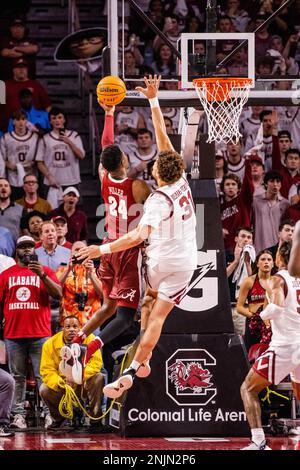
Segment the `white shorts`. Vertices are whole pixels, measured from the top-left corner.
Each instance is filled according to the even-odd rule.
[[[292,382],[300,383],[300,345],[296,344],[295,345],[279,346],[271,346],[254,362],[253,368],[257,373],[265,378],[270,382],[276,385],[280,383],[284,378],[290,374]]]
[[[174,273],[172,272],[160,272],[146,265],[145,275],[146,281],[149,286],[153,291],[158,292],[158,298],[178,305],[185,294],[190,281],[193,275],[194,270],[188,271],[183,271]]]

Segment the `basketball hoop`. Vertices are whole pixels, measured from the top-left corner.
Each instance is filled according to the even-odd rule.
[[[252,79],[248,78],[235,78],[231,77],[227,78],[217,77],[211,78],[201,78],[193,80],[198,96],[206,114],[208,122],[208,129],[209,133],[207,142],[232,142],[237,144],[241,135],[239,131],[239,120],[243,107],[247,101],[249,96],[249,92],[252,84]]]

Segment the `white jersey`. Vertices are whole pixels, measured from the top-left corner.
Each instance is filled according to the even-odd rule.
[[[69,145],[61,140],[54,132],[50,132],[43,137],[39,145],[36,160],[44,162],[49,171],[55,178],[58,184],[62,186],[69,186],[78,184],[81,181],[80,176],[79,160],[75,155]],[[84,153],[85,153],[83,148],[82,141],[78,133],[74,131],[66,130],[64,135],[67,137]],[[45,186],[50,184],[48,180],[45,176],[44,181]]]
[[[16,165],[20,163],[23,167],[26,162],[34,162],[36,158],[39,138],[37,133],[27,131],[25,135],[21,136],[17,135],[15,132],[5,133],[1,141],[1,154],[3,155],[3,159]],[[19,182],[17,170],[13,170],[7,169],[8,179],[10,185],[17,187],[21,187],[24,182]],[[25,174],[32,173],[34,172],[34,167],[30,167],[24,168]]]
[[[144,214],[140,221],[140,225],[149,225],[153,228],[148,239],[148,245],[146,249],[146,254],[148,258],[147,263],[150,268],[162,272],[170,272],[189,271],[197,268],[196,218],[193,201],[189,185],[185,177],[181,177],[180,180],[173,184],[161,187],[152,193],[147,200],[144,206]]]
[[[279,346],[296,344],[300,344],[300,278],[295,278],[290,275],[287,270],[281,270],[275,275],[281,277],[284,279],[286,287],[286,295],[283,307],[285,308],[281,314],[271,319],[272,338],[271,341],[270,346]]]
[[[157,149],[153,148],[149,155],[141,155],[137,149],[128,154],[128,158],[130,167],[130,169],[136,167],[143,162],[147,162],[147,166],[145,170],[137,173],[136,178],[145,181],[148,185],[151,190],[157,189],[157,184],[155,180],[152,175],[152,171],[153,165],[158,155]]]

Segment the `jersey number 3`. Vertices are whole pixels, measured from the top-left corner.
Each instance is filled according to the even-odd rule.
[[[116,217],[120,216],[124,219],[127,219],[127,209],[126,202],[124,199],[120,198],[118,202],[115,197],[109,195],[108,199],[109,205],[109,211],[112,216]]]
[[[194,205],[192,197],[190,191],[188,191],[188,197],[184,196],[181,197],[179,201],[179,205],[183,208],[184,212],[184,213],[182,216],[182,220],[186,221],[187,220],[193,215],[194,211]]]

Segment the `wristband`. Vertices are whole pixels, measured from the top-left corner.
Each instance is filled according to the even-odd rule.
[[[48,276],[46,272],[42,272],[44,273],[40,276],[41,280],[43,280]]]
[[[151,109],[154,108],[159,108],[159,102],[157,97],[156,97],[149,99],[149,102]]]
[[[111,248],[110,243],[109,243],[99,246],[99,249],[100,255],[107,254],[111,253]]]
[[[277,305],[273,303],[269,303],[264,310],[260,313],[260,317],[264,320],[268,320],[277,317],[283,313],[284,309],[284,308]]]

